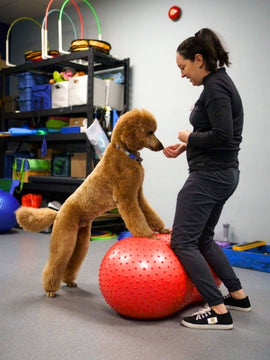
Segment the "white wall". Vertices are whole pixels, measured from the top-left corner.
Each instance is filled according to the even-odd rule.
[[[177,142],[177,134],[179,130],[190,128],[188,120],[190,109],[203,89],[194,87],[186,80],[181,78],[175,63],[175,52],[179,43],[203,27],[211,28],[221,35],[230,53],[232,64],[228,71],[238,87],[244,104],[245,114],[244,138],[240,155],[241,180],[236,192],[226,205],[216,230],[216,238],[222,238],[222,223],[226,222],[230,224],[232,241],[264,240],[270,243],[268,218],[270,211],[269,181],[270,167],[268,143],[270,131],[269,83],[270,25],[269,17],[270,9],[270,2],[262,0],[255,2],[244,0],[206,0],[202,1],[190,0],[177,1],[165,0],[91,0],[100,20],[103,40],[112,44],[112,56],[130,57],[132,68],[132,90],[131,107],[146,108],[155,114],[158,122],[158,136],[165,146]],[[147,198],[164,220],[167,227],[172,226],[176,197],[188,174],[185,156],[177,159],[166,159],[162,153],[153,153],[148,150],[143,150],[145,173],[144,191]],[[80,7],[83,13],[85,32],[84,38],[97,38],[97,29],[93,15],[84,2]],[[182,7],[182,18],[176,22],[171,21],[167,14],[172,4]],[[70,24],[63,18],[64,31],[64,48],[68,48],[72,39]],[[50,49],[58,46],[52,24],[49,28]],[[77,14],[71,7],[65,10],[71,15],[79,34],[79,23]],[[52,13],[49,24],[55,21]],[[16,50],[24,43],[22,39]],[[21,36],[18,34],[14,42]]]

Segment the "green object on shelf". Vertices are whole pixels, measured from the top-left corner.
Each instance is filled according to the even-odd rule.
[[[12,195],[13,195],[15,188],[20,185],[20,181],[19,180],[5,179],[0,179],[0,189],[6,191],[4,192],[8,192]]]
[[[71,154],[69,153],[62,153],[64,154],[60,154],[53,156],[52,165],[52,174],[53,176],[57,176],[70,177],[71,171]]]

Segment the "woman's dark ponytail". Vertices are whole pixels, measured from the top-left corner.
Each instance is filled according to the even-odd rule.
[[[204,58],[206,65],[207,69],[211,72],[215,71],[217,68],[225,65],[228,66],[230,65],[229,57],[229,53],[225,50],[221,42],[215,33],[211,30],[207,28],[203,28],[194,35],[196,36],[188,38],[184,41],[178,46],[177,51],[180,54],[185,58],[193,61],[196,54],[201,54]]]

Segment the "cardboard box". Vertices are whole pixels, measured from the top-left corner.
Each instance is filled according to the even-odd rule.
[[[52,85],[52,108],[57,108],[68,107],[68,90],[69,82],[67,81],[62,81],[64,82],[59,82]]]
[[[87,126],[87,118],[70,118],[69,125],[70,126],[81,126],[79,127]]]
[[[6,65],[6,61],[2,59],[1,60],[1,55],[0,58],[0,70],[10,67]]]
[[[71,177],[75,177],[84,178],[87,176],[86,171],[86,161],[87,161],[86,157],[86,153],[74,153],[72,157],[71,158]]]
[[[106,106],[108,106],[116,110],[122,111],[124,104],[124,86],[123,84],[119,84],[112,80],[105,80],[106,84]]]
[[[29,177],[32,176],[50,176],[51,174],[51,172],[47,171],[34,171],[28,170],[24,172],[23,179],[21,179],[20,171],[17,171],[13,170],[13,174],[12,179],[17,179],[24,182],[24,183],[28,183],[29,181]]]
[[[88,75],[83,76],[75,77],[68,81],[68,102],[69,106],[78,105],[82,105],[87,103],[88,95]],[[106,84],[104,80],[96,78],[94,78],[94,84],[93,89],[94,93],[93,100],[93,105],[97,107],[104,107],[106,102]]]
[[[12,113],[16,111],[17,109],[17,98],[13,96],[6,96],[5,98],[4,96],[3,102],[4,108],[4,112],[8,113]]]
[[[53,153],[52,149],[48,148],[47,150],[47,154],[43,157],[41,155],[41,149],[38,149],[37,153],[37,157],[40,159],[45,159],[52,160],[52,151]]]

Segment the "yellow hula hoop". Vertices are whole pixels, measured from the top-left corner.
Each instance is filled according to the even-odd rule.
[[[21,17],[19,18],[18,18],[12,22],[8,30],[6,38],[6,65],[9,66],[15,66],[17,65],[10,64],[9,61],[9,36],[12,29],[14,25],[18,22],[22,20],[27,20],[32,21],[41,28],[42,28],[41,24],[36,20],[30,17]]]

